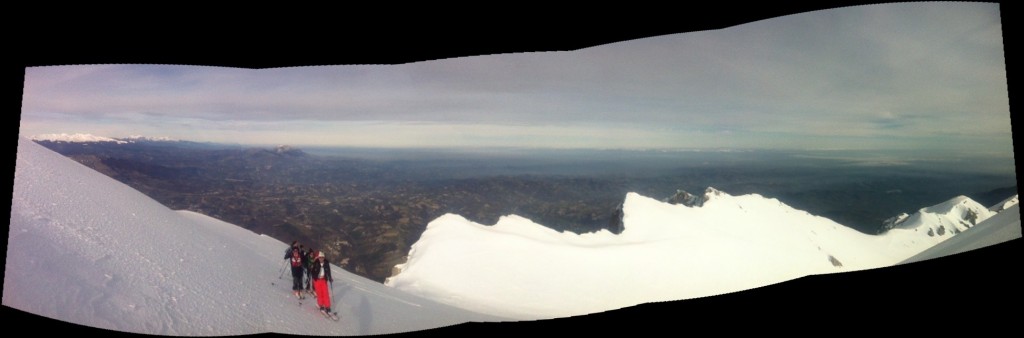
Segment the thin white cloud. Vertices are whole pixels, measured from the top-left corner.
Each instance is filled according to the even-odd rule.
[[[568,52],[524,53],[467,57],[389,66],[300,67],[261,70],[163,65],[113,65],[28,68],[22,115],[28,128],[48,132],[77,132],[74,125],[109,130],[165,130],[195,136],[249,142],[273,138],[367,146],[398,146],[405,143],[451,146],[483,145],[578,146],[605,147],[614,141],[637,147],[804,147],[816,145],[820,137],[839,136],[843,142],[881,144],[865,138],[884,137],[893,142],[948,136],[987,144],[1010,143],[1008,99],[998,5],[979,3],[913,3],[847,7],[780,17],[719,30],[651,37]],[[342,126],[349,135],[369,136],[375,132],[390,132],[396,139],[341,137],[313,126]],[[730,138],[695,137],[697,130],[732,133]],[[432,140],[431,132],[451,132],[447,141]],[[277,130],[261,126],[293,126]],[[905,141],[902,147],[924,143]]]

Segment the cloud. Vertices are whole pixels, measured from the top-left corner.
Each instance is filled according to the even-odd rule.
[[[488,144],[607,145],[610,139],[637,146],[791,146],[812,145],[823,136],[841,136],[852,145],[867,137],[922,138],[946,135],[953,125],[957,135],[992,137],[993,142],[1009,142],[1009,111],[998,5],[978,3],[912,3],[848,7],[791,15],[718,30],[650,37],[567,52],[523,53],[467,57],[388,66],[299,67],[256,70],[213,67],[150,65],[119,65],[27,68],[22,116],[33,128],[68,129],[74,123],[141,129],[205,128],[223,135],[263,139],[243,130],[231,133],[231,128],[247,128],[289,136],[260,126],[282,126],[296,138],[362,143],[379,138],[340,138],[316,126],[340,126],[350,134],[362,134],[361,129],[395,133],[399,131],[425,138],[432,132],[450,131],[459,141],[449,145]],[[732,133],[712,143],[696,136],[699,129]],[[400,144],[396,141],[379,140],[381,145]]]

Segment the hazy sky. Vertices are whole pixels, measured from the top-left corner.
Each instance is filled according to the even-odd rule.
[[[984,150],[1012,154],[1009,105],[998,4],[949,2],[870,5],[823,10],[768,19],[723,29],[645,38],[573,51],[472,56],[399,65],[302,67],[257,70],[213,67],[158,65],[111,65],[36,67],[26,69],[20,133],[27,136],[49,133],[86,133],[114,137],[140,135],[232,143],[400,147],[497,146],[568,148],[720,148]]]

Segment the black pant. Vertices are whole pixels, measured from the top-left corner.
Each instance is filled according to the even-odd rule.
[[[303,271],[302,267],[292,267],[293,285],[293,291],[297,291],[302,290]]]

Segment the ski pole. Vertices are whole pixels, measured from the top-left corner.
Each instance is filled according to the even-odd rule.
[[[332,280],[328,283],[330,283],[331,290],[330,291],[331,305],[332,307],[336,307],[334,300],[333,282]]]
[[[285,268],[287,264],[287,260],[284,260],[282,266],[281,266],[279,275],[279,279],[282,279]]]

